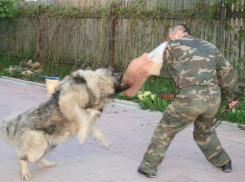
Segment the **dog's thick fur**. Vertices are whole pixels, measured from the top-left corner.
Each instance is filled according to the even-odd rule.
[[[37,162],[39,167],[46,166],[52,166],[57,165],[53,162],[51,162],[44,159],[44,155],[54,149],[56,145],[67,140],[77,134],[80,145],[83,144],[86,138],[89,133],[95,137],[102,146],[108,147],[109,145],[107,140],[97,127],[93,124],[99,117],[106,103],[112,101],[116,94],[127,89],[127,86],[121,85],[121,77],[111,68],[101,68],[95,71],[83,70],[74,71],[71,75],[67,76],[55,86],[55,91],[50,100],[19,115],[10,117],[5,120],[1,128],[3,137],[12,145],[16,148],[16,154],[20,162],[21,167],[22,179],[29,180],[31,177],[30,173],[27,167],[27,162]]]

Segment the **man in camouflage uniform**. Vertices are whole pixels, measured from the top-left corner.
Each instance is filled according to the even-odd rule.
[[[221,87],[226,91],[226,95],[230,108],[235,107],[238,103],[236,96],[238,89],[236,82],[235,73],[230,63],[215,46],[208,42],[200,39],[195,38],[189,35],[189,31],[186,26],[182,24],[178,24],[170,29],[169,36],[172,41],[169,42],[165,52],[164,59],[170,68],[170,73],[173,77],[176,83],[176,88],[180,94],[176,96],[176,100],[166,108],[166,109],[161,120],[156,128],[142,162],[138,169],[139,172],[147,177],[156,177],[157,167],[163,160],[167,150],[171,142],[177,133],[185,128],[194,121],[194,131],[193,133],[194,139],[201,150],[209,162],[218,167],[223,167],[223,171],[231,171],[231,159],[222,147],[215,130],[211,129],[215,116],[219,108],[221,101],[221,96],[220,89],[218,85],[218,80]]]

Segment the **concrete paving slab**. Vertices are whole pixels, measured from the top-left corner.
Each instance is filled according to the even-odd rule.
[[[158,112],[142,111],[138,107],[125,105],[116,103],[112,103],[107,105],[105,110],[97,124],[112,143],[111,149],[102,149],[92,137],[88,137],[84,145],[79,145],[76,136],[64,143],[58,145],[56,149],[46,156],[47,159],[56,162],[58,166],[47,168],[43,168],[39,169],[36,164],[29,164],[29,168],[33,178],[31,181],[38,182],[48,181],[53,182],[120,182],[124,181],[141,182],[161,182],[237,182],[241,182],[245,181],[245,132],[231,126],[220,125],[217,130],[218,135],[223,146],[230,156],[233,164],[233,171],[230,173],[224,173],[221,169],[214,166],[207,161],[204,156],[195,143],[192,136],[193,124],[177,134],[170,146],[163,162],[158,168],[157,178],[153,179],[149,179],[138,173],[137,168],[141,161],[149,143],[156,126],[161,118],[162,114]],[[0,78],[0,124],[9,115],[18,112],[23,112],[49,99],[51,95],[46,92],[45,88]],[[6,143],[0,133],[0,182],[16,182],[21,181],[19,163],[15,156],[15,152],[13,147]]]

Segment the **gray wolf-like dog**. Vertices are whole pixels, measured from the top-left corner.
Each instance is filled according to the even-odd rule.
[[[58,83],[55,88],[55,92],[48,101],[19,115],[8,117],[10,118],[5,119],[1,128],[2,134],[6,141],[15,147],[17,156],[20,162],[22,179],[27,180],[31,179],[31,175],[26,164],[29,162],[37,162],[38,166],[41,167],[55,166],[57,164],[44,159],[45,154],[53,150],[59,143],[64,142],[77,134],[79,143],[83,144],[88,134],[91,134],[103,147],[109,147],[108,141],[102,133],[94,124],[99,117],[106,104],[112,101],[116,94],[127,89],[129,86],[121,84],[121,76],[114,70],[110,67],[106,68],[100,68],[95,71],[85,70],[79,70],[75,71]]]

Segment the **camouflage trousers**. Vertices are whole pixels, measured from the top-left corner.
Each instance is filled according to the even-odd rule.
[[[221,166],[227,163],[230,159],[226,152],[222,147],[215,130],[210,130],[214,120],[216,114],[220,105],[221,99],[219,89],[215,92],[208,90],[204,89],[204,93],[197,90],[194,91],[190,89],[186,89],[181,91],[179,95],[177,95],[176,100],[166,108],[162,118],[159,123],[154,132],[150,143],[140,166],[142,170],[147,173],[157,173],[157,166],[160,165],[163,160],[167,150],[171,142],[177,133],[185,128],[189,125],[194,121],[194,129],[193,136],[195,141],[209,162],[216,166]]]

